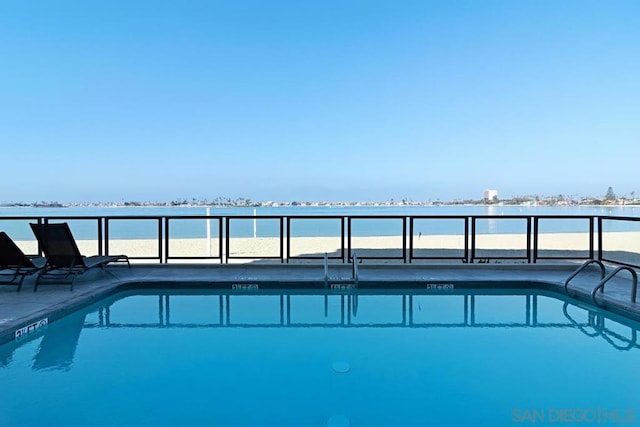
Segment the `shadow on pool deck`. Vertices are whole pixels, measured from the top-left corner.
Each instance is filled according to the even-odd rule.
[[[21,292],[16,292],[15,286],[0,286],[0,342],[12,340],[17,330],[45,318],[52,322],[69,313],[122,290],[164,287],[169,288],[211,287],[227,292],[246,292],[246,290],[232,290],[233,284],[265,284],[279,289],[313,288],[322,292],[333,292],[324,288],[324,267],[316,262],[315,264],[169,264],[133,264],[131,269],[118,266],[107,267],[113,275],[98,270],[90,271],[77,278],[72,292],[66,284],[41,284],[37,292],[33,292],[34,278],[27,278]],[[508,264],[416,265],[412,264],[384,265],[369,264],[365,263],[358,267],[359,286],[364,289],[383,289],[408,287],[425,290],[430,283],[464,283],[466,287],[491,288],[507,288],[515,283],[528,283],[533,289],[543,288],[564,294],[564,282],[579,264],[568,262],[556,265]],[[630,303],[631,276],[622,273],[608,284],[604,294],[599,294],[598,301],[608,309],[635,319],[640,319],[640,306],[636,303]],[[596,267],[585,270],[570,283],[570,295],[587,302],[591,301],[591,291],[600,280]],[[329,277],[333,280],[347,281],[352,276],[352,266],[347,264],[331,264],[329,268]],[[260,290],[251,289],[259,294]]]

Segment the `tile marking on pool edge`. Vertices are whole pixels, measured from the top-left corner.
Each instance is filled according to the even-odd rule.
[[[455,290],[455,288],[454,284],[450,283],[427,283],[426,285],[426,289],[428,290],[443,291],[451,291]]]
[[[333,290],[352,290],[356,289],[356,288],[354,284],[335,284],[335,283],[330,285],[330,289]]]
[[[27,335],[32,334],[44,328],[48,325],[48,318],[45,318],[38,321],[19,329],[15,331],[15,340],[18,340]]]
[[[231,287],[232,290],[249,291],[255,290],[259,290],[259,285],[257,284],[232,284]]]

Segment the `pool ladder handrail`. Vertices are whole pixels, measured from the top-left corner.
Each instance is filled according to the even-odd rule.
[[[329,278],[328,259],[328,253],[325,252],[324,255],[324,285],[325,289],[327,289],[329,284]]]
[[[564,289],[566,294],[569,295],[568,288],[569,282],[574,278],[588,266],[595,263],[600,267],[601,275],[600,279],[602,280],[605,277],[606,271],[604,264],[599,260],[595,259],[591,259],[586,261],[567,278],[564,284]]]
[[[352,266],[352,279],[356,288],[358,287],[358,279],[359,281],[358,274],[358,260],[357,255],[354,251],[352,254],[353,265]]]
[[[632,268],[628,266],[620,266],[608,275],[601,280],[591,293],[592,301],[593,299],[594,304],[599,305],[596,299],[596,294],[599,289],[602,294],[604,291],[604,287],[607,282],[615,276],[621,271],[625,270],[630,272],[632,276],[632,287],[630,300],[631,304],[636,302],[637,288],[637,275],[636,271]]]
[[[352,279],[354,287],[358,287],[359,276],[358,269],[358,260],[357,255],[354,251],[352,254],[353,265],[352,263]],[[329,272],[328,257],[328,253],[324,252],[324,286],[327,290],[329,286]]]

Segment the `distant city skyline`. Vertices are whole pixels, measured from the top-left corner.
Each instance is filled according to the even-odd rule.
[[[409,204],[450,203],[470,202],[477,203],[501,203],[505,201],[509,203],[532,202],[551,203],[565,202],[589,204],[590,201],[601,202],[605,201],[612,202],[626,201],[631,202],[640,201],[640,197],[636,197],[635,191],[628,194],[617,194],[611,186],[604,194],[542,194],[538,193],[513,195],[500,197],[498,191],[494,189],[485,189],[479,197],[464,198],[456,197],[450,199],[430,198],[416,199],[405,197],[394,197],[387,199],[314,199],[310,198],[290,199],[258,199],[249,197],[213,196],[203,198],[189,197],[182,197],[171,199],[83,200],[29,200],[10,201],[0,200],[0,206],[52,204],[80,206],[102,204],[108,205],[159,204],[194,204],[201,205],[230,203],[235,204],[255,204],[268,205],[272,203],[321,203],[340,204],[344,203],[353,204],[389,203],[394,204],[402,203]]]
[[[1,202],[163,200],[185,198],[244,197],[256,200],[433,200],[478,199],[485,188],[497,189],[501,198],[529,194],[604,195],[609,186],[622,196],[640,190],[637,175],[640,135],[640,2],[629,0],[606,2],[576,0],[466,1],[405,0],[400,2],[340,1],[192,1],[188,3],[114,0],[105,2],[31,0],[0,5],[0,35],[3,65],[0,69],[0,136],[3,160]]]
[[[217,198],[235,200],[240,200],[244,199],[262,202],[274,201],[285,202],[299,201],[314,202],[381,202],[405,200],[415,202],[453,202],[466,200],[473,201],[492,200],[492,197],[485,197],[485,190],[469,197],[462,197],[454,196],[450,198],[432,197],[425,196],[421,197],[412,197],[399,195],[385,198],[346,198],[330,197],[326,198],[308,197],[279,198],[273,197],[250,197],[246,195],[206,195],[202,197],[197,197],[186,195],[182,195],[178,197],[152,197],[112,199],[93,197],[85,199],[74,198],[62,199],[57,198],[25,199],[0,199],[0,204],[26,204],[43,202],[48,203],[69,203],[73,204],[92,203],[152,202],[168,202],[182,200],[210,201]],[[496,197],[498,201],[519,198],[533,198],[548,199],[560,196],[571,199],[582,199],[591,198],[603,200],[606,196],[606,191],[580,194],[576,193],[554,193],[548,194],[536,192],[524,194],[503,194],[499,191]],[[631,191],[624,193],[616,193],[617,199],[640,199],[640,192]]]

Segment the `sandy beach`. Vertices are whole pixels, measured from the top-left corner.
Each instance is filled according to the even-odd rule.
[[[539,235],[538,256],[571,257],[582,258],[588,256],[588,233],[552,233]],[[526,234],[481,234],[476,236],[476,257],[481,258],[506,257],[526,257]],[[413,237],[414,256],[463,258],[464,235],[423,235]],[[640,263],[640,232],[603,232],[603,246],[606,258],[624,262]],[[361,258],[373,256],[394,258],[402,257],[402,236],[375,236],[371,237],[352,237],[351,247]],[[233,238],[230,243],[228,256],[256,259],[268,257],[280,257],[280,243],[278,238],[250,238]],[[333,256],[340,255],[340,237],[298,237],[290,239],[290,258],[303,256],[322,257],[325,252]],[[216,257],[220,255],[218,239],[213,239],[208,243],[206,238],[170,239],[169,257]],[[114,240],[109,242],[109,254],[124,254],[134,257],[159,257],[158,239],[133,239],[131,240]],[[77,244],[83,254],[89,256],[98,254],[97,240],[78,240]],[[37,251],[36,240],[15,242],[26,253],[34,255]],[[247,260],[230,258],[230,262],[243,262]],[[222,251],[226,258],[225,247],[226,243],[223,238]],[[283,250],[285,258],[287,252],[286,241]],[[171,262],[185,262],[182,260],[171,260]],[[348,244],[345,238],[345,252]],[[164,240],[161,250],[164,254]],[[195,260],[200,263],[207,260]],[[407,239],[407,250],[410,245]]]

